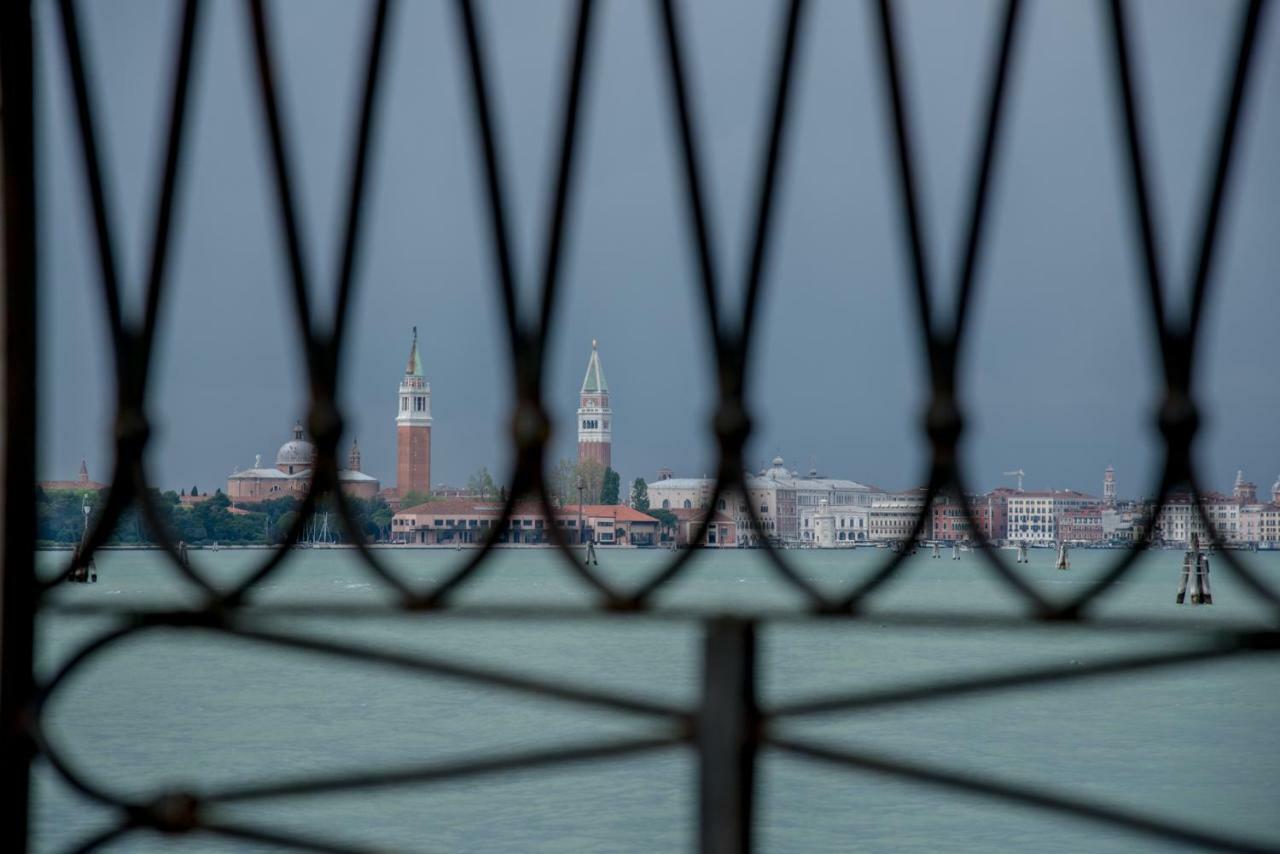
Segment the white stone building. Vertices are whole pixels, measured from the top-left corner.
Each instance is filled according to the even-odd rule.
[[[1201,496],[1201,503],[1213,531],[1223,544],[1238,544],[1244,542],[1240,528],[1240,520],[1241,502],[1235,498],[1215,493],[1209,493]]]
[[[849,547],[861,542],[870,542],[869,527],[870,507],[852,506],[832,506],[823,498],[817,507],[803,506],[799,508],[800,534],[802,543],[825,547]]]
[[[714,509],[731,517],[737,525],[739,545],[756,545],[758,537],[752,525],[748,505],[760,519],[763,536],[776,542],[789,545],[812,541],[812,519],[824,500],[835,517],[835,541],[839,544],[842,525],[848,541],[853,541],[852,533],[860,531],[866,540],[867,523],[866,518],[872,502],[880,493],[872,487],[852,480],[820,477],[812,471],[809,476],[801,476],[785,467],[783,458],[779,456],[757,474],[744,473],[746,496],[732,490],[718,498],[716,508],[708,508],[714,489],[714,478],[672,478],[665,469],[659,479],[647,483],[650,506],[656,509]]]
[[[1182,545],[1189,543],[1193,534],[1198,536],[1202,543],[1209,542],[1209,533],[1204,524],[1203,519],[1190,494],[1171,494],[1157,516],[1154,525],[1154,535],[1157,540],[1167,544]]]
[[[1055,490],[1038,492],[1019,492],[1008,495],[1007,512],[1007,539],[1017,542],[1025,542],[1033,545],[1057,542],[1057,522],[1059,513],[1069,510],[1080,510],[1098,507],[1101,502],[1097,498],[1072,490]]]
[[[1271,549],[1280,548],[1280,502],[1268,504],[1252,504],[1241,507],[1239,516],[1241,543],[1256,543],[1262,547]],[[1276,483],[1280,487],[1280,480]]]
[[[926,513],[925,490],[921,488],[903,492],[882,494],[874,498],[868,510],[868,539],[875,542],[905,541],[909,538],[918,516],[925,514],[924,524],[917,536],[917,540],[929,539],[932,535],[930,514]]]
[[[648,482],[646,486],[650,507],[669,510],[682,509],[706,509],[714,491],[715,479],[704,476],[695,478],[666,478]]]

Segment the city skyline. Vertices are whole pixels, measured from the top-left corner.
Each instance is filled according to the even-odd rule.
[[[428,372],[424,369],[417,326],[412,326],[408,360],[399,383],[394,424],[396,439],[394,475],[390,480],[367,476],[357,438],[352,436],[342,477],[359,476],[372,482],[372,493],[354,492],[362,497],[425,494],[437,489],[450,493],[458,492],[465,480],[431,482],[431,384]],[[576,415],[577,463],[592,463],[603,469],[611,469],[612,437],[611,395],[601,363],[598,339],[593,338],[586,370],[579,392]],[[1124,492],[1119,485],[1117,468],[1108,460],[1096,490],[1076,486],[1038,485],[1034,482],[1024,491],[1025,469],[1000,472],[1000,481],[993,485],[970,484],[973,495],[999,490],[1030,494],[1073,492],[1099,498],[1113,506],[1117,500],[1152,500],[1153,494]],[[821,470],[811,456],[808,468],[793,460],[784,468],[787,460],[779,454],[756,470],[747,465],[744,476],[763,475],[768,471],[785,473],[792,478],[847,478],[890,494],[920,490],[920,484],[885,484],[858,477],[856,472]],[[262,468],[262,454],[255,451],[253,467],[243,471],[233,466],[231,480],[252,479],[255,471],[264,471],[274,476],[294,476],[293,459],[281,461],[292,445],[302,442],[312,455],[315,447],[304,441],[304,429],[299,418],[292,430],[293,438],[282,446],[276,457],[276,468]],[[649,472],[633,475],[651,484],[672,476],[674,470],[663,463]],[[238,497],[235,487],[227,491],[234,500],[254,501],[276,496],[258,495],[256,484],[253,493]],[[1257,484],[1245,481],[1243,469],[1236,470],[1233,489],[1238,494],[1242,484],[1257,490]],[[77,478],[81,483],[88,480],[87,461],[82,458]],[[1211,479],[1201,485],[1206,495],[1221,494]],[[634,477],[626,477],[619,501],[626,504],[626,486]],[[499,486],[504,484],[503,473],[490,471]],[[1273,500],[1280,483],[1279,474],[1270,492]],[[171,488],[185,492],[185,488],[154,484],[162,491]],[[679,472],[674,475],[697,478],[694,472]],[[489,466],[483,463],[467,471],[473,473]],[[305,476],[310,470],[310,456],[306,468],[300,476]],[[295,484],[290,494],[298,494],[299,485]],[[344,455],[339,451],[339,467]]]
[[[1151,492],[1162,446],[1152,416],[1160,391],[1128,223],[1118,203],[1119,166],[1096,9],[1089,4],[1032,4],[1017,61],[1023,72],[1011,97],[1008,145],[994,188],[992,219],[962,371],[965,467],[975,490],[1001,485],[1003,470],[1025,469],[1030,484],[1096,491],[1100,466],[1115,461],[1127,495]],[[918,420],[925,390],[891,193],[892,177],[860,5],[818,7],[777,222],[747,393],[755,428],[746,456],[752,470],[775,456],[900,489],[923,480],[927,451]],[[432,480],[459,483],[479,465],[508,480],[511,387],[466,122],[460,66],[447,9],[409,3],[390,42],[387,98],[343,370],[344,445],[358,435],[368,471],[386,484],[395,479],[385,380],[403,360],[402,330],[417,322],[433,384],[435,466]],[[554,430],[550,459],[574,458],[573,405],[586,341],[608,341],[610,381],[626,393],[615,402],[615,468],[630,480],[664,466],[695,474],[716,469],[709,422],[717,391],[687,243],[649,14],[638,3],[603,17],[602,50],[584,116],[584,174],[576,199],[545,383]],[[154,374],[150,471],[158,487],[221,483],[304,413],[306,384],[270,217],[265,168],[236,7],[212,5],[193,101],[194,136]],[[1280,104],[1259,96],[1241,127],[1242,182],[1229,198],[1197,376],[1204,427],[1198,448],[1207,484],[1222,489],[1237,468],[1269,483],[1280,391],[1273,379],[1280,245],[1269,236],[1280,214],[1280,168],[1267,154],[1280,134]],[[67,478],[84,458],[100,478],[109,472],[112,380],[63,68],[41,68],[43,240],[44,351],[40,377],[44,444],[40,478]],[[1172,239],[1167,267],[1182,282],[1195,200],[1209,143],[1209,113],[1230,32],[1225,16],[1192,6],[1179,15],[1136,15],[1152,122],[1153,178]],[[763,96],[762,42],[777,10],[768,3],[706,3],[689,10],[691,39],[718,32],[693,68],[708,152],[712,212],[727,273],[735,270]],[[94,3],[83,14],[102,104],[102,144],[124,232],[123,267],[136,272],[150,196],[141,179],[157,151],[160,79],[173,10],[130,5],[108,13]],[[328,3],[312,19],[291,18],[281,32],[285,103],[296,141],[308,254],[321,274],[336,210],[358,49],[355,9]],[[978,80],[951,71],[978,66],[989,17],[947,7],[923,15],[904,8],[908,81],[920,112],[925,208],[937,214],[931,253],[945,278],[971,139]],[[512,212],[522,272],[535,267],[564,19],[517,8],[491,22],[499,73],[495,87],[515,196]],[[1258,92],[1280,88],[1280,18],[1270,17],[1259,36]],[[50,6],[37,7],[42,56],[52,54],[57,31]]]

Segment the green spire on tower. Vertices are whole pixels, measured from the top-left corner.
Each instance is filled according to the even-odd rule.
[[[582,387],[581,393],[607,393],[608,389],[599,360],[598,351],[598,342],[593,338],[591,355]]]

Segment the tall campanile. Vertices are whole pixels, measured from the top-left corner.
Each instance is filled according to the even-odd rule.
[[[580,405],[578,409],[578,462],[592,460],[607,468],[611,466],[611,412],[608,389],[599,360],[597,341],[593,339],[592,350],[580,394]]]
[[[398,453],[396,489],[401,498],[411,491],[426,495],[430,489],[430,445],[432,421],[430,403],[430,385],[425,379],[418,347],[417,328],[414,326],[411,349],[404,376],[399,387],[399,408],[396,420]]]

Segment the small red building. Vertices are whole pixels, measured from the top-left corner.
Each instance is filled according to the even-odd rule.
[[[1057,523],[1058,538],[1061,542],[1074,543],[1095,543],[1103,540],[1102,511],[1099,506],[1061,511]]]

